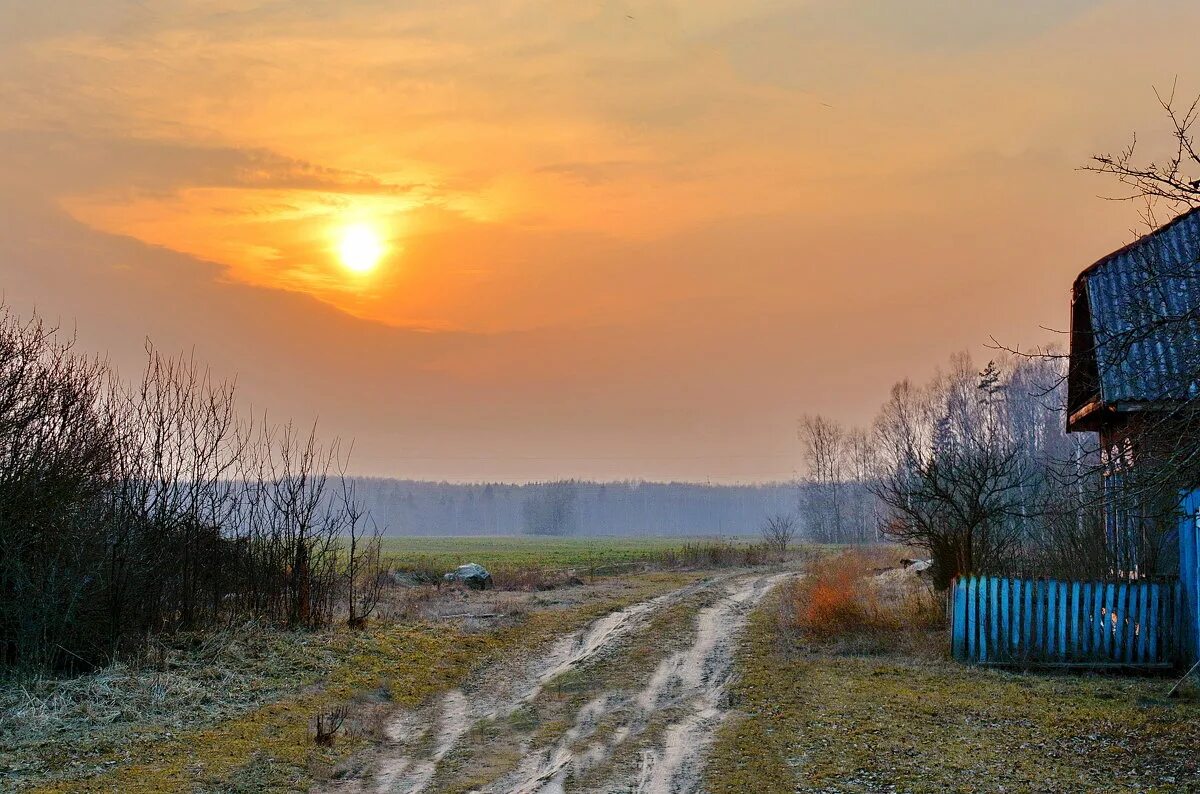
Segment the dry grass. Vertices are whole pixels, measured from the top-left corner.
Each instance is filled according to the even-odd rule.
[[[944,657],[897,652],[862,656],[827,651],[781,623],[788,614],[781,591],[752,615],[729,700],[736,711],[720,729],[706,769],[707,791],[720,792],[928,792],[1155,792],[1200,790],[1200,768],[1194,751],[1200,740],[1200,703],[1193,688],[1181,701],[1162,698],[1170,682],[1149,677],[1012,673],[960,665]]]
[[[667,549],[653,557],[655,564],[665,567],[698,567],[713,568],[751,566],[763,565],[782,561],[782,557],[777,550],[765,543],[754,542],[713,540],[687,543],[676,549]],[[796,547],[787,557],[805,554],[805,547]]]
[[[209,791],[295,791],[329,776],[337,764],[380,738],[384,718],[397,707],[413,708],[462,681],[476,668],[518,648],[535,647],[606,612],[681,586],[691,579],[686,574],[648,574],[592,589],[576,602],[498,621],[374,619],[363,632],[343,629],[314,633],[283,632],[252,625],[221,636],[184,636],[133,664],[115,665],[97,673],[68,680],[0,682],[0,791],[120,791],[124,792]],[[524,612],[538,596],[491,592],[464,595],[468,609]],[[316,718],[345,706],[345,720],[332,747],[316,745]],[[435,611],[459,607],[428,598],[428,607]]]
[[[900,550],[888,548],[853,550],[810,559],[806,567],[806,575],[786,586],[781,602],[781,626],[798,635],[810,646],[845,653],[878,653],[892,651],[910,651],[917,647],[933,650],[943,644],[942,633],[946,625],[945,597],[932,590],[927,581],[899,567]]]
[[[494,588],[501,590],[528,592],[542,592],[582,584],[584,580],[570,570],[529,567],[503,567],[492,571]]]
[[[108,767],[112,755],[134,740],[167,739],[201,724],[211,724],[234,718],[295,688],[298,681],[312,680],[331,669],[337,660],[330,633],[285,633],[252,623],[223,632],[180,635],[155,641],[138,658],[109,666],[93,674],[69,678],[44,678],[5,682],[0,694],[0,789],[16,788],[15,780],[30,782],[62,776],[87,775]]]

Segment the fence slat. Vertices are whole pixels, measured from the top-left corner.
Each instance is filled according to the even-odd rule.
[[[1022,633],[1021,629],[1023,617],[1022,604],[1023,604],[1022,583],[1020,579],[1013,579],[1011,583],[1012,605],[1011,650],[1014,658],[1020,658],[1020,648],[1022,640]]]
[[[1025,658],[1032,658],[1036,653],[1036,646],[1032,632],[1033,626],[1032,622],[1033,610],[1033,595],[1037,585],[1036,581],[1024,583],[1024,599],[1022,608],[1023,622],[1022,638],[1024,643],[1023,654]]]
[[[1073,658],[1082,658],[1084,653],[1084,645],[1080,635],[1081,582],[1072,582],[1070,590],[1071,594],[1071,603],[1069,612],[1070,618],[1069,632],[1071,639],[1071,654]]]
[[[1109,636],[1109,647],[1108,658],[1121,658],[1121,633],[1117,631],[1117,621],[1121,619],[1121,584],[1110,584],[1103,589],[1108,606],[1104,614],[1104,627]]]
[[[1100,627],[1100,650],[1105,658],[1112,658],[1112,584],[1101,584],[1100,589],[1100,607],[1099,611]]]
[[[1153,628],[1157,618],[1155,611],[1156,603],[1153,598],[1154,584],[1146,587],[1143,594],[1143,622],[1141,632],[1143,636],[1142,643],[1142,657],[1148,663],[1154,663],[1158,661],[1153,636]]]
[[[1046,583],[1042,581],[1035,581],[1035,603],[1036,607],[1035,611],[1036,635],[1036,652],[1039,657],[1045,655],[1046,651],[1045,634],[1045,625]]]
[[[1048,626],[1048,654],[1052,659],[1061,656],[1063,649],[1058,640],[1058,582],[1051,580],[1048,584],[1048,606],[1047,610]]]
[[[1135,663],[1141,664],[1146,662],[1145,644],[1146,630],[1146,610],[1147,588],[1139,585],[1136,589],[1137,599],[1137,606],[1133,614],[1136,620],[1136,628],[1135,635],[1132,639],[1135,646],[1132,656]]]
[[[1126,663],[1135,663],[1137,646],[1136,627],[1137,601],[1140,589],[1131,582],[1126,582],[1122,604],[1121,615],[1123,658]]]
[[[997,662],[1008,655],[1008,611],[1008,579],[996,579],[996,617],[995,632],[992,636],[992,656]]]
[[[1027,655],[1028,638],[1025,623],[1028,613],[1025,607],[1026,596],[1030,583],[1020,579],[1014,579],[1014,632],[1016,639],[1014,646],[1014,654],[1019,658]]]
[[[1131,624],[1128,611],[1132,605],[1130,595],[1130,582],[1124,582],[1119,587],[1117,599],[1117,610],[1116,614],[1119,639],[1118,647],[1121,658],[1127,663],[1132,661],[1131,652],[1130,630]]]
[[[1163,613],[1159,612],[1158,593],[1158,584],[1150,584],[1150,614],[1154,616],[1150,622],[1150,629],[1146,632],[1150,638],[1150,655],[1157,661],[1164,656],[1162,650],[1158,648],[1158,631],[1159,621],[1163,619]]]
[[[1097,584],[1097,606],[1095,616],[1098,630],[1099,640],[1097,651],[1098,658],[1105,659],[1109,658],[1111,654],[1111,637],[1110,624],[1108,620],[1111,611],[1108,605],[1109,595],[1109,586],[1102,582]]]
[[[968,656],[973,660],[978,660],[978,622],[977,613],[978,607],[977,600],[978,578],[972,575],[968,580],[968,607],[967,616],[968,626],[967,630]]]
[[[953,606],[951,622],[952,632],[952,654],[955,659],[963,661],[965,656],[966,622],[965,618],[966,606],[965,591],[966,585],[963,577],[959,577],[954,580],[952,589],[953,597]]]
[[[999,630],[999,580],[994,577],[988,577],[987,581],[988,585],[987,591],[988,595],[988,626],[989,632],[987,646],[993,658],[999,658],[999,642],[998,638]]]
[[[1000,636],[998,640],[1001,646],[996,650],[1002,650],[1005,658],[1013,658],[1013,592],[1007,577],[1000,580]]]
[[[1090,622],[1092,611],[1092,606],[1095,596],[1095,585],[1091,582],[1086,582],[1081,584],[1080,596],[1075,608],[1078,614],[1079,629],[1076,640],[1079,645],[1079,660],[1084,661],[1090,659],[1094,651],[1093,645],[1092,626]]]
[[[1067,645],[1066,641],[1067,621],[1067,601],[1068,583],[1062,581],[1058,586],[1059,591],[1057,623],[1058,631],[1058,645],[1060,649],[1060,653],[1065,659]]]

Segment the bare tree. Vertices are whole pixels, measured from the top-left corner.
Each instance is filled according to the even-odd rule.
[[[869,430],[862,428],[851,428],[846,434],[844,446],[845,463],[843,470],[846,476],[847,507],[846,511],[851,537],[861,543],[881,540],[881,515],[879,501],[870,490],[878,469],[877,441]]]
[[[799,529],[799,522],[795,514],[785,513],[767,516],[760,532],[764,541],[773,551],[781,557],[785,556]]]
[[[1115,177],[1127,190],[1124,194],[1111,197],[1115,200],[1130,201],[1142,204],[1141,218],[1148,229],[1156,228],[1160,222],[1156,207],[1164,203],[1171,214],[1200,205],[1200,152],[1197,148],[1193,128],[1200,117],[1200,96],[1190,103],[1180,104],[1176,98],[1177,80],[1166,95],[1155,89],[1154,94],[1170,125],[1170,152],[1165,159],[1138,161],[1138,140],[1135,132],[1128,146],[1116,153],[1097,154],[1081,169]]]
[[[564,535],[571,534],[575,528],[576,516],[577,484],[572,481],[560,481],[538,486],[538,490],[527,499],[521,508],[527,534],[542,535]]]
[[[806,416],[801,419],[798,432],[804,447],[804,452],[809,471],[810,498],[808,508],[810,532],[816,540],[832,543],[843,543],[848,540],[844,525],[844,479],[843,466],[845,450],[846,430],[838,423],[823,416]]]
[[[890,539],[927,550],[934,563],[934,582],[944,588],[954,576],[1003,564],[1005,556],[1016,552],[1021,542],[1020,526],[1011,519],[1020,513],[1031,479],[1020,465],[1022,451],[1007,432],[1001,412],[986,388],[987,380],[978,378],[965,355],[954,358],[950,371],[939,376],[927,389],[919,389],[906,382],[896,385],[877,422],[876,431],[883,452],[881,471],[871,488],[888,509],[885,533]]]

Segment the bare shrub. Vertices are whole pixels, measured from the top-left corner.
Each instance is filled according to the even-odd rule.
[[[382,530],[372,522],[367,526],[367,517],[355,496],[355,482],[347,476],[344,468],[340,471],[341,491],[340,497],[344,517],[348,556],[345,574],[346,585],[347,623],[352,628],[362,628],[379,603],[385,578],[381,556]]]
[[[317,745],[329,747],[334,745],[336,732],[341,728],[349,713],[348,707],[343,705],[328,711],[319,712],[315,718],[315,725],[314,740]]]
[[[764,543],[739,543],[721,540],[688,542],[675,549],[669,549],[652,556],[651,561],[656,565],[666,568],[753,566],[767,564],[774,561],[772,550]]]
[[[0,304],[0,665],[9,669],[78,671],[102,665],[155,634],[225,626],[249,618],[307,628],[325,625],[347,589],[340,559],[343,532],[353,531],[362,517],[350,494],[340,500],[333,484],[346,465],[337,444],[319,445],[314,431],[256,421],[238,411],[234,384],[214,378],[190,356],[166,357],[148,346],[146,368],[139,382],[125,384],[104,362],[74,353],[72,342],[38,320],[21,321]],[[351,554],[353,615],[367,613],[373,597],[366,572],[376,563],[377,547],[369,539]]]
[[[799,523],[797,516],[793,513],[781,513],[767,517],[763,526],[760,531],[765,544],[782,557],[787,554],[788,548],[798,533]]]

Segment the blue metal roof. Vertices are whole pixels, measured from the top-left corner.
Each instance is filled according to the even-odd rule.
[[[1194,209],[1095,264],[1078,277],[1085,285],[1102,403],[1119,408],[1124,404],[1200,398],[1200,208]]]

